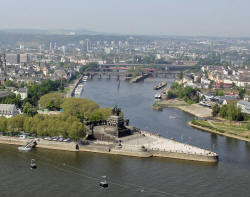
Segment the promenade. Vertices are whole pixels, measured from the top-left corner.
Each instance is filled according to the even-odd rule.
[[[132,137],[134,138],[130,138],[123,140],[122,144],[124,147],[124,149],[133,147],[136,148],[144,146],[149,152],[151,150],[154,151],[170,152],[179,153],[190,154],[195,155],[216,156],[217,156],[217,154],[208,150],[202,149],[188,144],[182,143],[169,139],[150,133],[149,132],[141,131],[141,133],[136,135]]]
[[[76,142],[58,142],[45,140],[41,138],[36,138],[37,144],[37,148],[41,148],[61,150],[70,151],[81,151],[88,152],[109,154],[116,155],[121,155],[137,157],[150,157],[154,156],[159,157],[165,157],[178,159],[198,161],[209,162],[218,162],[218,155],[214,152],[186,144],[182,143],[169,139],[144,131],[141,131],[126,137],[119,138],[120,142],[116,143],[112,142],[100,141],[91,141],[84,145],[79,144],[79,149],[76,149]],[[7,144],[20,145],[24,145],[28,143],[32,139],[21,139],[17,137],[0,136],[0,143]]]

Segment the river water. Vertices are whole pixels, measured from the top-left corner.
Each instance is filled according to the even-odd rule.
[[[218,164],[211,164],[163,158],[139,158],[90,153],[58,151],[42,149],[37,149],[28,153],[19,153],[16,146],[6,145],[0,145],[0,196],[78,196],[95,197],[100,196],[111,197],[122,196],[127,197],[138,196],[169,196],[177,197],[186,196],[190,197],[211,196],[249,196],[250,172],[250,145],[249,143],[197,130],[188,126],[187,122],[192,120],[193,116],[176,109],[165,109],[161,112],[152,110],[153,99],[155,92],[151,89],[158,83],[160,79],[148,79],[143,82],[131,84],[121,80],[119,89],[117,81],[104,79],[95,79],[88,81],[85,85],[82,97],[91,99],[98,103],[103,107],[110,107],[117,105],[122,108],[125,116],[130,119],[130,124],[142,129],[161,134],[170,138],[172,137],[179,141],[192,144],[207,149],[211,149],[220,155],[220,160]],[[102,175],[106,175],[110,184],[108,189],[102,189],[98,186]],[[31,158],[37,159],[38,169],[34,170],[29,170],[29,163]]]

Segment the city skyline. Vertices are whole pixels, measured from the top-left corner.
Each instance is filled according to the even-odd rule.
[[[86,0],[82,1],[78,0],[71,2],[64,0],[59,1],[55,0],[52,2],[47,0],[34,2],[30,0],[25,0],[21,2],[16,0],[10,0],[1,4],[3,8],[0,17],[6,19],[0,21],[0,25],[1,29],[86,29],[90,31],[104,33],[144,35],[166,35],[189,36],[205,36],[240,37],[249,37],[250,33],[250,29],[246,19],[250,17],[250,13],[246,10],[250,6],[250,2],[243,0],[239,3],[231,0],[222,0],[218,2],[214,0],[201,2],[196,0],[185,1],[181,0],[175,1],[166,1],[160,0],[154,1],[144,1],[140,0],[134,1],[130,0],[126,1],[120,1],[110,0],[102,2],[96,0],[92,1]]]

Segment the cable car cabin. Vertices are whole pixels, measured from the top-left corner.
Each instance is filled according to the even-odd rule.
[[[99,185],[104,188],[107,188],[108,186],[108,184],[106,180],[105,181],[101,181]]]

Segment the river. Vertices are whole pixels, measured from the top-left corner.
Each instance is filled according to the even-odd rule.
[[[58,151],[42,149],[37,149],[28,153],[22,153],[18,152],[16,146],[4,145],[0,145],[0,196],[78,196],[95,197],[103,196],[107,197],[158,196],[188,197],[213,196],[248,196],[250,191],[249,187],[250,181],[250,143],[245,142],[201,131],[188,126],[187,122],[192,120],[193,116],[179,110],[171,108],[165,109],[161,112],[152,110],[153,99],[155,92],[151,89],[158,83],[160,79],[148,79],[143,82],[131,84],[121,80],[119,89],[117,81],[104,79],[94,79],[87,82],[84,87],[82,97],[91,99],[98,103],[102,107],[110,107],[117,105],[122,108],[125,116],[130,119],[130,124],[142,129],[161,134],[170,138],[174,138],[179,141],[196,145],[202,148],[211,149],[219,154],[220,160],[218,164],[211,164],[163,158],[139,158],[90,153]],[[98,186],[102,175],[106,175],[110,184],[108,189],[102,189]],[[38,170],[29,170],[29,163],[31,158],[35,158],[38,165]]]

